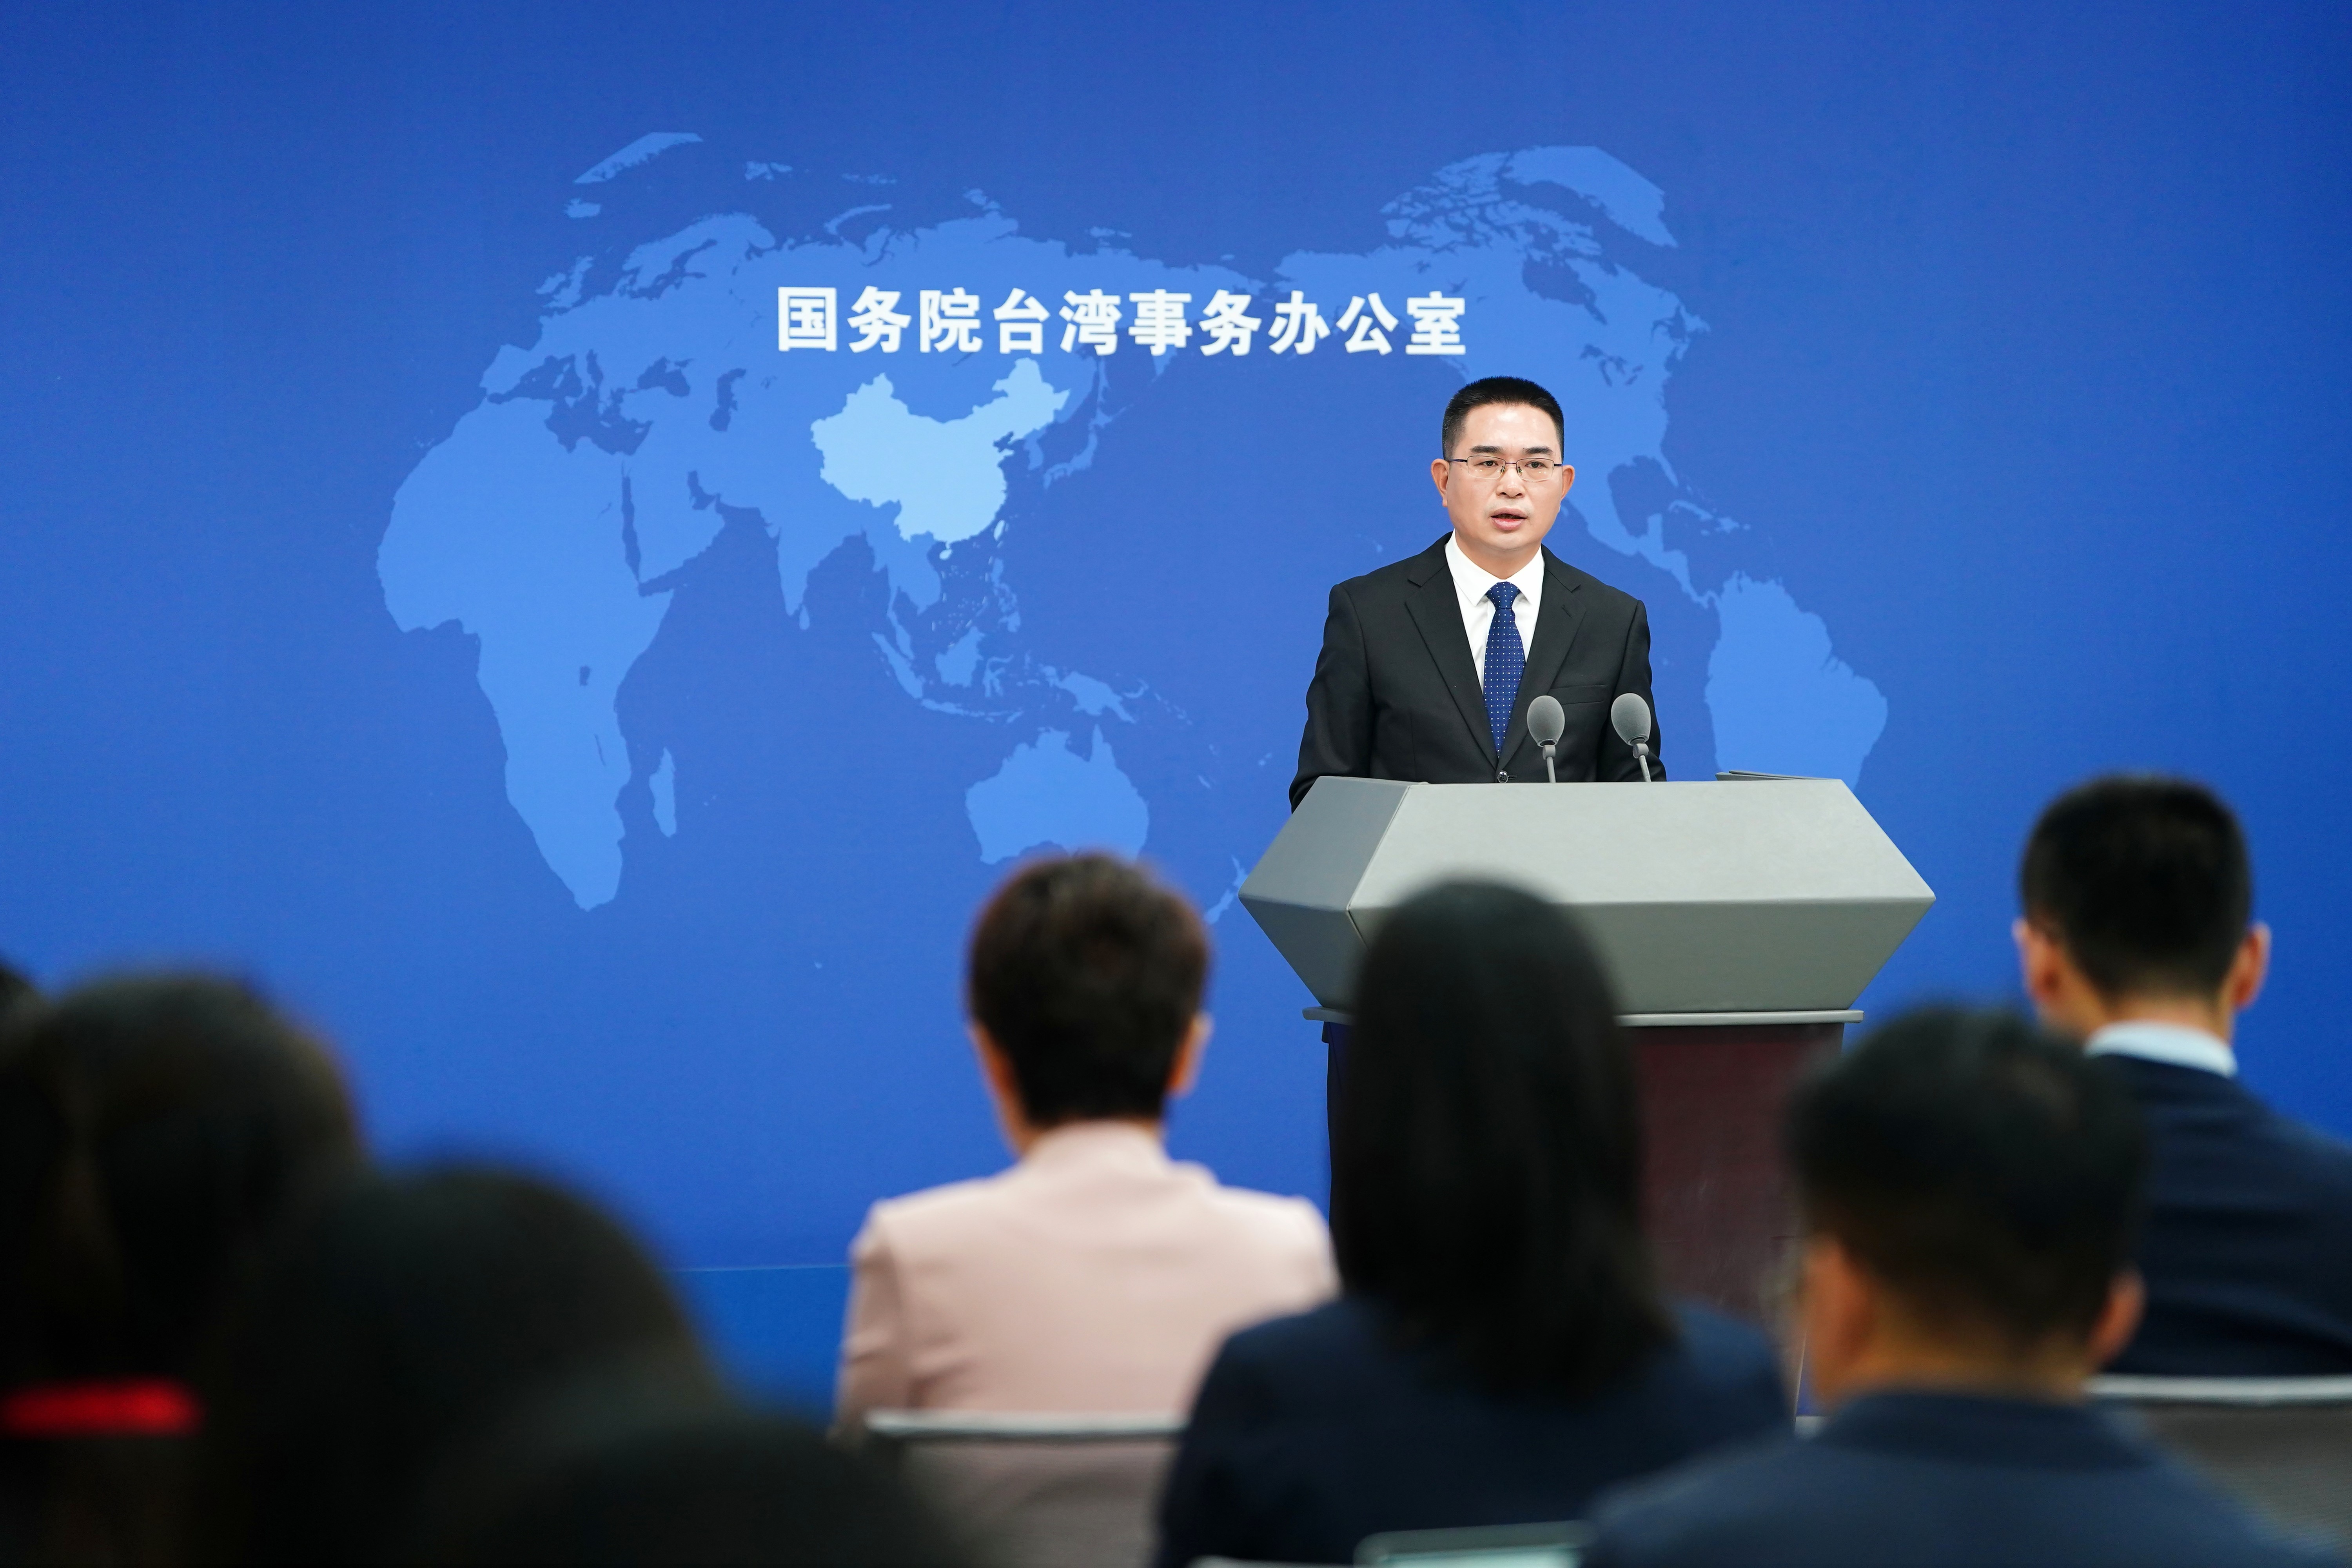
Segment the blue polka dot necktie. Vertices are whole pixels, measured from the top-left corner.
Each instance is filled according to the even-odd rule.
[[[1496,606],[1488,632],[1484,664],[1484,696],[1498,764],[1504,754],[1504,744],[1524,667],[1524,650],[1512,606],[1520,591],[1508,581],[1495,584],[1485,595]]]

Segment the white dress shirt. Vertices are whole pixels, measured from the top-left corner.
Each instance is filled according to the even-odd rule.
[[[2108,1026],[2094,1033],[2085,1047],[2088,1055],[2118,1055],[2234,1077],[2234,1055],[2228,1044],[2204,1031],[2183,1026],[2136,1019]]]
[[[1456,537],[1449,535],[1444,549],[1460,605],[1473,660],[1483,688],[1486,647],[1495,612],[1495,603],[1486,596],[1496,583],[1504,581],[1474,563],[1462,550]],[[1540,548],[1528,563],[1508,579],[1520,592],[1512,605],[1516,626],[1519,634],[1524,660],[1531,661],[1533,635],[1536,628],[1545,574],[1545,559]]]

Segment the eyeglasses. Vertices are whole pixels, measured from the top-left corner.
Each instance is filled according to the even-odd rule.
[[[1563,466],[1550,460],[1539,458],[1508,461],[1489,457],[1442,459],[1454,466],[1465,467],[1475,479],[1489,485],[1498,482],[1505,468],[1516,469],[1523,481],[1530,487],[1540,488],[1555,482],[1559,479]]]

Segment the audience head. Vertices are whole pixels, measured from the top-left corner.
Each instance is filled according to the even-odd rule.
[[[1339,1264],[1349,1290],[1383,1302],[1407,1338],[1443,1348],[1490,1385],[1589,1393],[1674,1337],[1640,1226],[1642,1145],[1634,1075],[1609,984],[1592,950],[1566,914],[1523,892],[1491,885],[1453,884],[1419,895],[1391,913],[1370,943],[1355,993],[1355,1025],[1344,1065],[1333,1154],[1333,1232]]]
[[[467,1463],[446,1475],[417,1540],[416,1561],[457,1564],[606,1563],[614,1568],[716,1563],[823,1565],[826,1568],[925,1568],[956,1560],[929,1516],[892,1479],[787,1417],[646,1387],[641,1380],[591,1380],[503,1427]]]
[[[1792,1094],[1785,1129],[1806,1230],[1803,1309],[1809,1371],[1815,1391],[1829,1405],[1876,1386],[1941,1384],[2072,1398],[2085,1377],[2130,1338],[2141,1300],[2130,1261],[2147,1155],[2140,1120],[2126,1087],[2088,1058],[2007,1013],[1931,1009],[1899,1018],[1810,1075]]]
[[[38,994],[31,980],[4,961],[0,961],[0,1019],[4,1019],[10,1009],[19,1002],[35,998]]]
[[[499,1423],[524,1402],[601,1367],[653,1366],[687,1385],[707,1377],[686,1320],[658,1269],[617,1226],[584,1203],[532,1179],[479,1170],[445,1169],[417,1174],[361,1177],[287,1237],[240,1303],[206,1387],[210,1417],[199,1444],[194,1555],[206,1560],[353,1563],[397,1557],[427,1475],[455,1447]]]
[[[2068,792],[2047,807],[2030,837],[2020,869],[2021,915],[2015,926],[2026,990],[2050,1027],[2077,1038],[2126,1018],[2151,1017],[2195,1025],[2227,1039],[2232,1016],[2255,998],[2268,967],[2268,929],[2252,922],[2252,879],[2245,840],[2229,807],[2201,784],[2161,776],[2118,776],[2096,779]]]
[[[295,1205],[359,1156],[353,1115],[339,1074],[325,1051],[242,984],[194,976],[110,979],[13,1010],[0,1037],[0,1380],[8,1389],[79,1380],[187,1376],[238,1272]]]
[[[1035,1133],[1071,1121],[1105,1119],[1160,1120],[1167,1098],[1186,1087],[1208,1030],[1201,1007],[1208,964],[1207,934],[1189,903],[1132,863],[1098,853],[1034,861],[1009,879],[982,911],[971,943],[967,1000],[973,1033],[1016,1148]]]

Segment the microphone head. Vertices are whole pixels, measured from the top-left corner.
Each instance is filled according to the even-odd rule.
[[[1564,733],[1565,715],[1561,704],[1549,693],[1536,696],[1530,704],[1527,717],[1529,734],[1538,744],[1547,746],[1556,744]]]
[[[1611,705],[1611,721],[1615,731],[1629,747],[1647,743],[1652,729],[1652,715],[1648,705],[1639,694],[1627,692],[1619,695]]]

